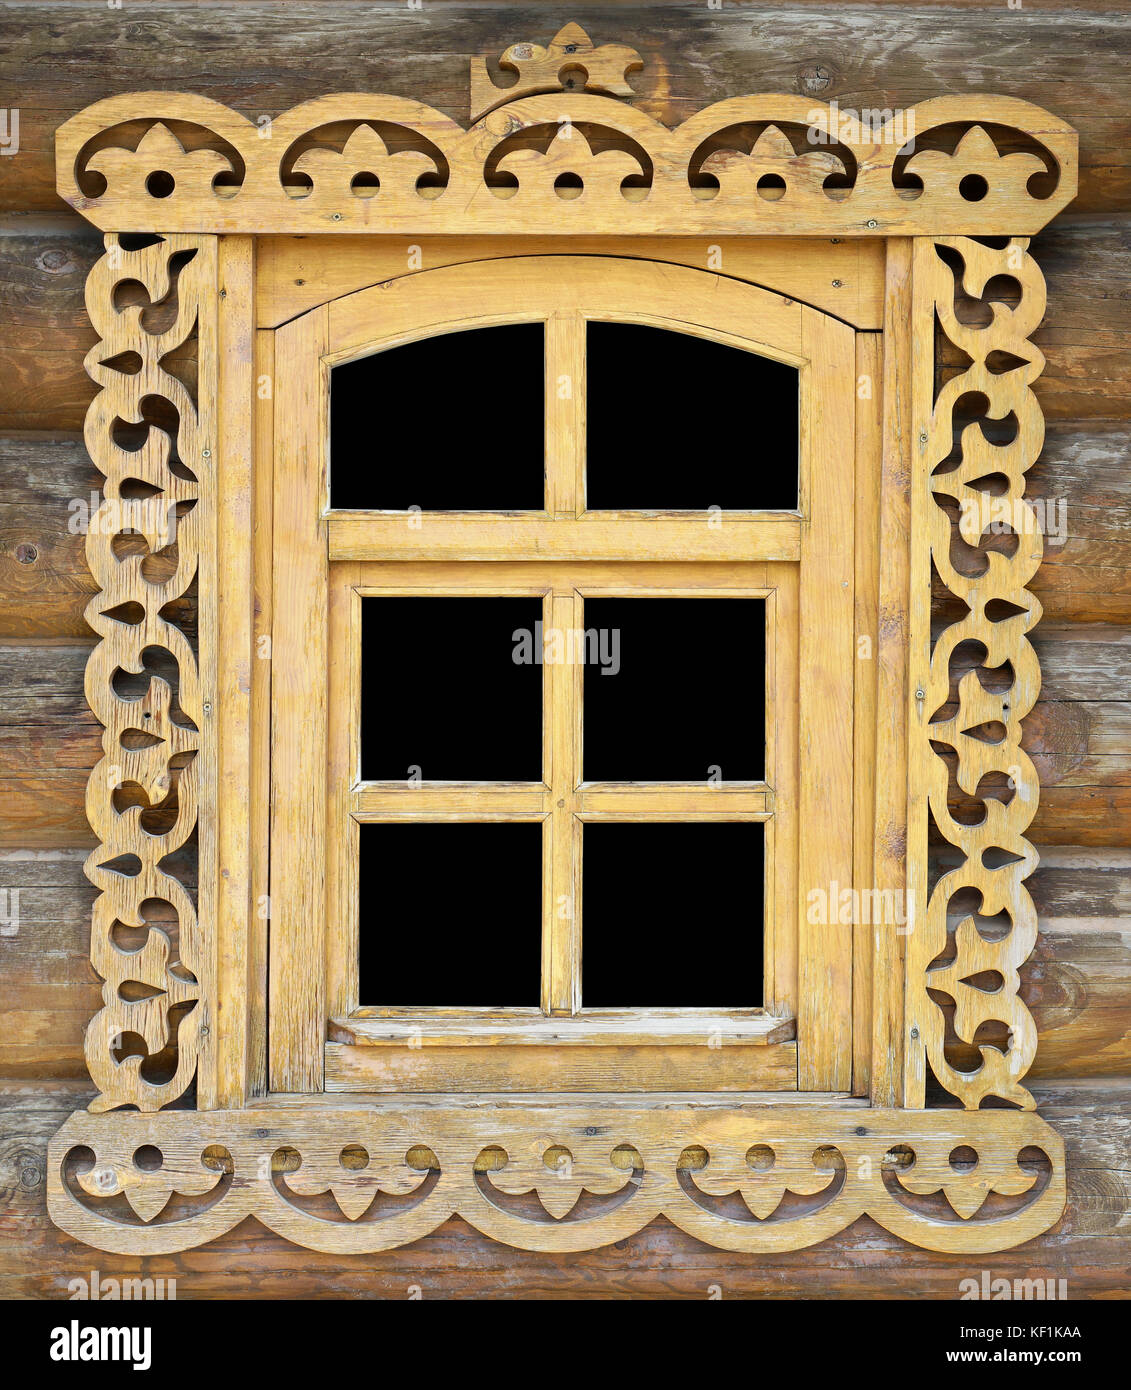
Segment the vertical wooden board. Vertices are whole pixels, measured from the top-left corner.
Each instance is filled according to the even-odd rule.
[[[854,884],[859,905],[853,932],[853,1094],[867,1095],[871,1065],[872,973],[872,919],[887,900],[875,894],[864,896],[872,883],[874,851],[877,615],[879,572],[879,520],[881,513],[883,339],[880,334],[857,334],[856,371],[856,492],[855,537],[856,561],[854,678],[855,682],[854,745]]]
[[[925,913],[929,895],[927,854],[931,773],[935,755],[919,731],[934,711],[927,709],[925,696],[930,687],[931,643],[931,542],[928,510],[931,505],[929,439],[934,411],[936,350],[935,331],[915,333],[911,345],[910,535],[909,540],[910,591],[907,648],[908,655],[907,824],[906,871],[908,900],[916,908],[916,918]],[[909,1107],[925,1105],[926,1055],[922,1032],[913,1025],[912,990],[909,979],[905,988],[905,1021],[911,1030],[904,1037],[904,1100]],[[917,326],[936,321],[931,271],[936,252],[931,238],[915,238],[912,243],[912,319]],[[914,940],[906,950],[906,971],[916,968]]]
[[[270,1000],[270,1089],[305,1093],[322,1087],[326,1010],[325,975],[325,882],[328,562],[324,520],[327,411],[327,371],[322,362],[327,336],[326,310],[316,310],[278,331],[276,343],[276,378],[272,723],[272,782]]]
[[[361,690],[361,599],[356,587],[361,581],[360,566],[348,563],[332,566],[329,598],[329,702],[328,706],[326,934],[327,1010],[332,1017],[350,1013],[359,1005],[359,912],[358,891],[360,830],[351,813],[351,789],[360,776]]]
[[[216,851],[208,850],[215,877],[211,923],[216,976],[215,1026],[203,1043],[197,1102],[201,1109],[240,1107],[250,1092],[251,1070],[249,1019],[253,978],[249,936],[251,921],[251,865],[249,827],[253,792],[251,755],[253,604],[254,240],[250,237],[219,237],[215,301],[218,373],[217,456],[214,460],[216,497],[215,628],[205,622],[202,602],[201,643],[214,642],[215,679],[211,718],[215,728],[215,779],[209,787]]]
[[[548,937],[549,974],[543,978],[544,1008],[547,1013],[573,1015],[581,1005],[581,825],[575,814],[575,791],[581,779],[582,717],[582,667],[577,663],[561,659],[549,666],[549,694],[548,715],[551,731],[551,757],[549,775],[552,804],[550,830],[552,888],[544,925],[544,938]],[[583,600],[576,591],[553,592],[548,603],[551,625],[562,633],[583,627]]]
[[[773,816],[766,824],[766,936],[765,1008],[780,1017],[796,1017],[798,1005],[798,782],[799,778],[798,733],[798,566],[784,564],[767,567],[767,582],[774,589],[767,601],[767,778],[773,790]]]
[[[585,483],[586,322],[577,311],[562,309],[550,314],[545,326],[545,508],[553,514],[571,516],[584,511]]]
[[[906,896],[907,804],[907,651],[910,590],[910,471],[912,311],[912,244],[904,238],[888,241],[883,354],[883,418],[877,661],[875,781],[875,843],[872,885],[877,891],[902,895],[909,919],[913,905]],[[901,1104],[905,936],[882,925],[873,928],[873,1001],[871,1095],[874,1105]],[[917,337],[932,340],[931,330],[925,328]]]
[[[799,999],[798,1004],[799,1084],[802,1090],[847,1090],[851,1084],[852,930],[832,921],[841,890],[852,886],[853,691],[855,347],[853,330],[808,308],[803,315],[802,463],[804,524],[800,573],[799,699],[800,703]],[[809,921],[813,893],[825,894],[827,924]]]
[[[254,588],[254,659],[252,663],[251,780],[248,799],[248,819],[251,850],[250,1004],[249,1009],[249,1083],[252,1095],[263,1095],[267,1088],[268,990],[270,871],[272,604],[275,374],[274,365],[275,333],[262,330],[256,332],[256,389],[253,488]]]
[[[221,699],[219,518],[224,480],[223,454],[220,447],[219,393],[221,381],[218,282],[219,260],[218,237],[200,239],[201,287],[197,307],[197,426],[201,449],[199,462],[189,461],[208,480],[198,507],[198,663],[201,698],[197,834],[198,842],[197,908],[202,947],[200,964],[207,977],[201,980],[203,1014],[197,1082],[204,1106],[212,1102],[221,1046],[218,1012],[219,939],[215,928],[221,909],[221,836],[219,801],[222,771],[221,750],[224,703]]]

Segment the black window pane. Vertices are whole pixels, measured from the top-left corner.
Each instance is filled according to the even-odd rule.
[[[763,826],[759,823],[586,823],[583,828],[582,1001],[583,1008],[679,1007],[732,1009],[756,1007],[762,1003],[763,875]]]
[[[367,824],[360,826],[359,997],[363,1007],[538,1007],[540,993],[542,863],[540,822]]]
[[[330,400],[330,499],[333,508],[389,510],[542,510],[544,497],[544,330],[541,322],[496,326],[440,335],[405,344],[332,369]]]
[[[587,438],[586,503],[590,510],[744,510],[795,509],[798,505],[798,374],[795,368],[726,344],[650,326],[592,321],[587,326]]]
[[[362,779],[369,781],[542,781],[542,666],[514,658],[534,652],[533,637],[542,618],[542,604],[539,598],[368,597],[362,604]]]
[[[598,646],[608,659],[584,666],[584,778],[589,781],[684,781],[708,783],[761,780],[764,775],[765,731],[765,604],[761,599],[670,598],[586,599],[585,628],[598,634]]]

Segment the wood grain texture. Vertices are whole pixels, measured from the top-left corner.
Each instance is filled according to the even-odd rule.
[[[328,567],[324,514],[326,482],[321,468],[328,425],[328,374],[322,359],[327,340],[327,313],[318,309],[278,332],[275,347],[274,397],[288,406],[287,431],[277,419],[274,458],[272,597],[275,620],[272,631],[271,742],[272,779],[269,996],[270,1007],[268,1087],[275,1090],[314,1091],[322,1086],[325,1021],[326,743],[328,680]]]
[[[93,339],[82,305],[82,281],[101,248],[98,235],[74,214],[66,213],[46,231],[21,232],[15,220],[0,239],[0,429],[79,429],[92,388],[80,364]],[[1049,360],[1034,388],[1049,422],[1127,417],[1131,409],[1125,389],[1127,300],[1131,293],[1131,233],[1126,219],[1065,215],[1039,234],[1032,249],[1047,279],[1052,311],[1032,338]],[[310,238],[271,238],[262,250],[267,265],[259,313],[273,326],[327,299],[406,273],[409,244],[420,245],[422,269],[463,261],[482,249],[483,238],[397,238],[342,236],[331,264],[318,257]],[[721,240],[722,271],[797,298],[864,328],[877,328],[882,286],[877,273],[877,244],[863,241],[791,243],[788,280],[770,273],[767,253],[777,238],[740,243]],[[707,268],[712,242],[708,239],[632,238],[623,253]],[[544,254],[561,249],[561,239],[531,237],[529,253]],[[574,253],[608,251],[607,240],[590,245],[583,240]],[[951,374],[959,363],[943,346],[942,371]],[[1016,293],[1005,283],[999,289],[1004,304]],[[1044,567],[1059,563],[1051,552]]]
[[[826,1297],[915,1297],[953,1300],[971,1269],[968,1255],[922,1254],[864,1218],[847,1230],[801,1252],[773,1254],[721,1253],[659,1218],[637,1233],[594,1251],[571,1254],[539,1254],[509,1248],[479,1234],[458,1217],[408,1247],[375,1255],[297,1254],[290,1244],[252,1220],[190,1254],[156,1256],[98,1255],[97,1266],[105,1277],[175,1277],[178,1300],[289,1298],[407,1299],[415,1286],[425,1299],[707,1299],[716,1284],[726,1299]],[[1063,1135],[1067,1147],[1068,1209],[1055,1229],[1018,1249],[993,1256],[994,1276],[1066,1278],[1071,1299],[1130,1296],[1131,1235],[1126,1216],[1131,1197],[1125,1154],[1131,1146],[1131,1091],[1125,1082],[1065,1080],[1035,1084],[1040,1110]],[[47,1141],[89,1093],[74,1083],[7,1084],[0,1093],[0,1221],[9,1238],[0,1247],[0,1297],[67,1299],[67,1280],[91,1270],[90,1250],[50,1225],[43,1200]]]
[[[254,324],[254,246],[252,238],[226,237],[219,240],[217,268],[217,356],[222,365],[218,388],[215,573],[215,721],[218,730],[215,777],[215,825],[209,869],[214,886],[209,908],[211,975],[215,982],[215,1025],[202,1049],[196,1097],[201,1108],[240,1106],[265,1074],[265,1060],[252,1028],[255,994],[262,990],[265,944],[257,933],[253,890],[253,859],[259,848],[252,840],[249,822],[265,827],[267,790],[253,779],[253,729],[254,605]],[[202,590],[212,578],[204,566],[200,578]]]
[[[1042,850],[1042,863],[1029,881],[1043,931],[1036,950],[1021,971],[1021,996],[1033,1014],[1038,1030],[1038,1057],[1035,1074],[1047,1078],[1071,1075],[1115,1076],[1131,1073],[1131,1009],[1126,992],[1131,972],[1131,850],[1079,848]],[[89,959],[89,923],[94,891],[82,873],[84,849],[0,849],[0,889],[18,895],[20,930],[0,937],[0,971],[6,983],[5,1033],[0,1043],[0,1075],[29,1081],[38,1076],[76,1077],[83,1072],[82,1033],[101,996]],[[192,864],[183,857],[177,873],[186,875]],[[418,1054],[405,1049],[406,1065]]]
[[[1036,390],[1047,416],[1061,418],[1029,480],[1028,496],[1041,495],[1043,469],[1065,466],[1049,496],[1069,500],[1069,538],[1062,552],[1050,545],[1034,588],[1047,613],[1034,638],[1045,669],[1045,688],[1023,735],[1045,785],[1033,840],[1129,844],[1131,804],[1126,796],[1122,633],[1062,624],[1128,622],[1126,567],[1119,548],[1127,516],[1121,426],[1096,418],[1125,411],[1125,228],[1060,219],[1033,247],[1050,281],[1050,315],[1034,339],[1050,359]],[[658,116],[696,88],[811,90],[849,105],[899,104],[950,89],[1007,90],[1051,105],[1083,130],[1081,208],[1127,209],[1130,184],[1116,70],[1123,17],[1028,0],[1021,14],[995,4],[792,8],[772,13],[728,3],[723,14],[651,7],[647,98]],[[149,54],[196,86],[205,67],[210,92],[255,117],[327,88],[326,73],[356,71],[356,42],[317,42],[318,63],[307,62],[312,31],[348,36],[379,22],[383,41],[368,45],[364,85],[372,89],[419,89],[419,22],[429,25],[428,81],[451,92],[450,113],[461,118],[465,51],[497,52],[499,31],[546,36],[546,11],[514,6],[505,16],[435,3],[426,15],[367,14],[363,6],[291,6],[286,26],[272,5],[154,6],[101,17],[57,5],[22,11],[4,60],[19,63],[25,146],[20,159],[0,160],[0,196],[11,206],[52,207],[50,131],[71,109],[136,82],[121,62]],[[101,1267],[169,1268],[182,1276],[182,1296],[310,1293],[403,1296],[411,1282],[438,1296],[699,1296],[723,1274],[724,1296],[880,1292],[953,1298],[965,1268],[961,1257],[920,1257],[868,1222],[801,1255],[719,1257],[659,1219],[636,1236],[590,1255],[547,1257],[505,1250],[455,1220],[403,1253],[349,1261],[311,1253],[299,1268],[285,1243],[250,1222],[188,1259],[101,1257]],[[81,667],[83,646],[15,648],[24,673],[11,700],[4,690],[4,832],[12,846],[42,843],[52,859],[31,895],[32,926],[0,941],[23,1041],[7,1041],[2,1056],[27,1077],[80,1068],[81,1025],[96,992],[82,942],[91,896],[72,850],[64,883],[53,844],[88,844],[76,793],[98,732],[82,710],[81,682],[56,673]],[[1114,851],[1047,851],[1029,886],[1057,959],[1045,960],[1040,946],[1022,971],[1021,990],[1038,1023],[1038,1065],[1128,1075],[1123,930],[1129,907]],[[1070,1209],[1056,1233],[994,1261],[995,1272],[1030,1274],[1034,1264],[1067,1273],[1073,1296],[1127,1293],[1125,1089],[1036,1083],[1037,1103],[1069,1140]],[[25,441],[2,440],[7,492],[1,501],[4,635],[35,641],[85,636],[81,537],[58,534],[54,498],[38,513],[23,487]],[[22,317],[0,341],[3,422],[58,427],[60,399],[76,429],[90,389],[77,365],[93,337],[72,348],[51,307],[51,280],[81,284],[81,270],[4,282]],[[86,1268],[84,1251],[45,1225],[42,1209],[42,1155],[22,1129],[4,1144],[6,1214],[23,1222],[0,1270],[6,1288],[66,1296],[60,1252],[71,1248],[75,1270]],[[22,1102],[30,1130],[50,1133],[87,1094],[56,1100],[41,1086]],[[618,38],[617,6],[583,16],[597,38]],[[65,465],[59,474],[62,504],[86,491]],[[41,94],[78,93],[56,116],[44,116]],[[1076,267],[1060,281],[1055,238],[1073,255]],[[80,1002],[53,1019],[59,990]],[[16,879],[29,887],[35,860],[20,861]],[[15,560],[15,548],[34,543],[36,560]],[[39,234],[14,241],[56,250]],[[67,291],[79,327],[80,297]],[[670,42],[684,24],[691,41]]]
[[[802,329],[807,362],[802,374],[800,498],[805,529],[799,578],[798,655],[799,764],[798,813],[798,973],[799,1089],[848,1090],[852,1085],[853,934],[827,918],[816,923],[810,910],[815,894],[837,897],[837,885],[853,883],[853,725],[855,665],[854,622],[856,363],[854,334],[806,308]]]
[[[876,542],[879,553],[877,596],[874,841],[872,885],[904,902],[907,888],[907,684],[910,588],[910,496],[912,397],[912,241],[902,238],[887,243],[883,361],[883,415],[880,469],[881,508],[876,520]],[[898,1104],[903,1098],[904,935],[880,924],[873,927],[870,1093],[874,1105]]]
[[[422,238],[411,255],[406,237],[344,235],[335,241],[333,258],[322,255],[309,237],[271,237],[260,247],[258,285],[259,323],[272,328],[316,305],[376,283],[448,264],[464,263],[516,251],[524,255],[617,255],[716,270],[813,305],[860,328],[878,328],[881,320],[883,250],[878,240],[726,239],[714,243],[701,237],[526,237],[511,247],[485,236]]]

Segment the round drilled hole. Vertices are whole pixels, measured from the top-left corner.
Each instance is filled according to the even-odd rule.
[[[133,1156],[133,1162],[136,1168],[143,1171],[152,1172],[159,1170],[163,1163],[163,1156],[160,1150],[154,1145],[143,1145],[136,1150]]]
[[[988,182],[983,176],[976,174],[968,174],[960,181],[959,188],[960,195],[967,201],[976,202],[985,198],[989,190]]]
[[[146,180],[146,190],[153,198],[168,198],[173,192],[176,186],[174,177],[166,171],[156,170],[149,175]]]

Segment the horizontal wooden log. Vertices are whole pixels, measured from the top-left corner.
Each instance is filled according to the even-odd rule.
[[[1022,969],[1022,996],[1033,1011],[1039,1031],[1037,1076],[1131,1074],[1131,850],[1050,849],[1029,882],[1040,917],[1042,934],[1035,953]],[[82,873],[84,849],[0,851],[0,890],[8,889],[7,906],[19,909],[15,932],[0,934],[0,975],[5,981],[4,1026],[0,1036],[0,1076],[83,1076],[82,1031],[100,1003],[100,987],[87,958],[93,890]]]
[[[1131,427],[1121,422],[1094,421],[1085,426],[1052,422],[1042,457],[1029,474],[1028,495],[1037,503],[1049,533],[1043,562],[1032,587],[1045,609],[1045,622],[1131,623],[1131,472],[1125,464],[1131,449]],[[82,614],[95,589],[86,564],[82,523],[101,482],[77,432],[0,437],[0,466],[8,483],[0,497],[0,640],[83,637],[91,634]],[[191,628],[194,614],[188,602],[177,604],[177,621]],[[939,585],[935,595],[942,614],[956,612]],[[995,537],[994,542],[1005,546],[1007,537]]]
[[[16,222],[0,238],[0,431],[43,430],[81,430],[85,410],[95,388],[83,369],[83,358],[96,339],[84,313],[83,288],[87,272],[103,248],[100,235],[76,218],[52,219],[51,228],[20,232]],[[1035,391],[1050,422],[1131,416],[1131,399],[1125,389],[1127,373],[1127,301],[1131,293],[1131,221],[1061,218],[1035,240],[1035,252],[1049,283],[1049,307],[1045,323],[1033,337],[1049,358]],[[958,358],[944,350],[942,359],[944,375],[957,369]],[[1066,554],[1057,563],[1073,564]]]
[[[496,1244],[455,1218],[421,1241],[373,1257],[300,1252],[252,1220],[198,1250],[178,1255],[142,1258],[96,1253],[100,1278],[142,1277],[175,1279],[177,1299],[407,1298],[412,1285],[426,1298],[707,1299],[716,1284],[725,1299],[871,1297],[956,1299],[960,1281],[978,1273],[969,1256],[936,1254],[914,1249],[865,1220],[811,1249],[772,1255],[722,1254],[659,1219],[632,1237],[593,1251],[564,1255],[535,1254]],[[1066,1138],[1068,1199],[1066,1214],[1050,1233],[1019,1248],[992,1255],[993,1277],[1065,1279],[1069,1299],[1128,1297],[1131,1236],[1126,1217],[1131,1195],[1126,1156],[1131,1147],[1131,1085],[1122,1081],[1069,1078],[1033,1086],[1041,1114]],[[0,1228],[8,1238],[0,1244],[0,1298],[68,1298],[68,1281],[91,1268],[91,1251],[50,1227],[44,1201],[47,1142],[69,1114],[87,1103],[90,1093],[74,1083],[37,1083],[0,1086]]]
[[[957,7],[915,6],[754,5],[728,0],[725,6],[582,5],[569,12],[598,42],[621,41],[639,48],[647,65],[633,80],[640,108],[671,125],[713,101],[747,93],[798,93],[853,109],[896,108],[947,93],[1003,93],[1049,106],[1081,132],[1080,210],[1131,209],[1131,176],[1121,91],[1125,38],[1131,18],[1114,10],[1024,8],[1004,13],[1000,2]],[[496,55],[516,38],[547,42],[562,17],[539,5],[380,7],[358,1],[326,6],[309,1],[287,5],[154,3],[109,12],[50,2],[11,10],[0,24],[0,43],[14,72],[21,115],[20,154],[0,167],[0,210],[55,210],[52,133],[68,117],[97,99],[144,86],[201,93],[232,106],[250,118],[276,116],[297,102],[329,92],[372,91],[415,96],[462,121],[468,119],[470,55]]]
[[[85,527],[101,501],[102,478],[90,460],[80,435],[64,433],[0,437],[0,469],[6,482],[0,497],[0,639],[93,638],[82,614],[96,589],[86,562]],[[168,615],[192,632],[196,613],[189,599],[171,604]],[[155,578],[172,571],[168,557],[157,557]]]
[[[1031,249],[1048,283],[1048,305],[1044,321],[1031,338],[1046,356],[1046,365],[1034,388],[1048,420],[1081,419],[1097,416],[1127,418],[1131,411],[1126,389],[1128,370],[1128,299],[1131,295],[1131,223],[1083,218],[1067,213],[1033,239]],[[940,365],[944,379],[961,371],[965,363],[960,351],[940,338]],[[1003,302],[1011,302],[1010,290],[1004,289]]]
[[[1131,845],[1131,627],[1043,624],[1033,635],[1043,665],[1042,696],[1026,725],[1023,744],[1036,761],[1042,780],[1042,796],[1032,833],[1037,844]],[[15,848],[89,847],[93,842],[84,813],[86,775],[101,754],[100,728],[84,702],[83,673],[92,638],[61,642],[14,642],[0,650],[7,680],[0,696],[0,843]]]

